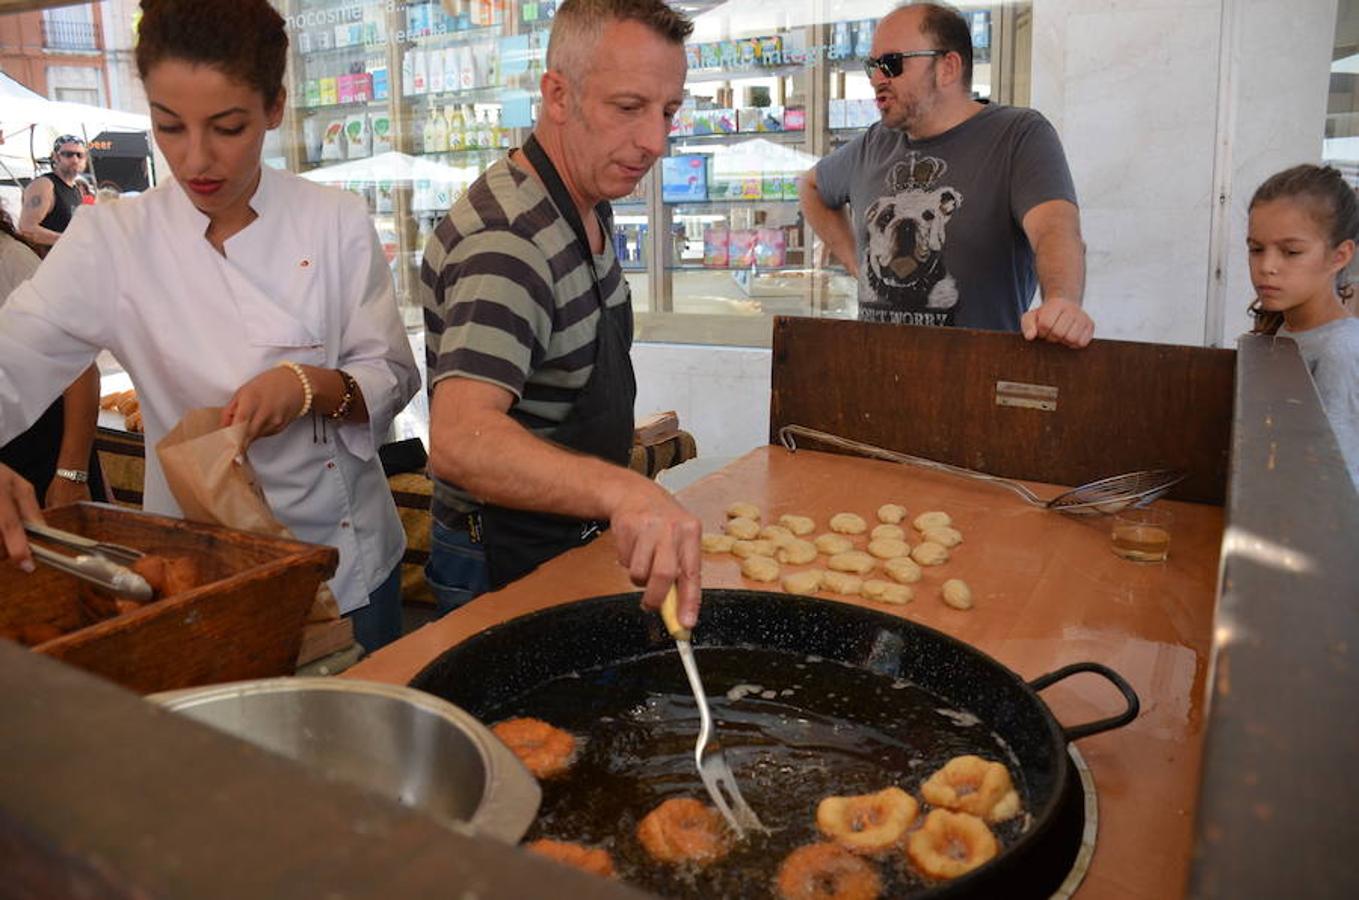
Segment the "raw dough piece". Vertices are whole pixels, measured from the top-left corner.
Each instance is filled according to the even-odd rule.
[[[905,540],[906,537],[905,532],[900,526],[893,524],[880,524],[872,529],[870,536],[871,539],[882,539]]]
[[[935,527],[946,527],[952,524],[951,518],[947,513],[939,511],[929,511],[921,514],[914,519],[913,524],[916,530],[923,532]]]
[[[809,541],[793,538],[788,542],[778,547],[774,556],[780,562],[793,565],[803,565],[815,561],[818,555],[817,547]]]
[[[824,589],[838,594],[851,596],[859,594],[864,581],[859,576],[845,572],[830,571],[823,574],[822,585]]]
[[[946,548],[938,544],[927,541],[916,546],[911,552],[911,557],[914,561],[923,566],[930,566],[941,565],[949,559],[949,553]]]
[[[895,504],[885,504],[877,509],[877,516],[880,522],[891,524],[898,524],[905,518],[907,511],[905,507]]]
[[[898,582],[905,584],[914,583],[920,581],[923,574],[919,565],[909,557],[898,557],[885,562],[884,569],[891,578]]]
[[[922,533],[925,541],[935,543],[946,548],[952,548],[963,542],[963,536],[957,529],[947,526],[929,528]]]
[[[815,545],[819,551],[828,555],[834,555],[852,550],[854,546],[850,539],[842,535],[827,533],[816,538]]]
[[[958,610],[965,610],[973,608],[972,594],[968,585],[960,579],[950,579],[943,584],[941,593],[943,602],[947,605]]]
[[[738,557],[743,559],[755,556],[763,556],[772,558],[778,548],[774,541],[764,540],[735,540],[732,546],[731,552]]]
[[[787,575],[782,578],[782,584],[784,591],[791,594],[808,595],[814,594],[820,589],[823,578],[823,571],[813,569]]]
[[[883,560],[906,556],[910,551],[910,547],[904,541],[893,539],[881,538],[870,541],[867,547],[868,553]]]
[[[864,598],[897,605],[903,605],[910,602],[913,598],[913,589],[907,585],[874,579],[863,582],[861,593]]]
[[[728,518],[747,518],[752,520],[759,521],[761,517],[761,513],[759,508],[753,504],[746,502],[734,502],[727,507],[726,514]]]
[[[829,526],[832,531],[844,534],[863,534],[867,529],[867,525],[863,518],[853,513],[840,513],[835,515],[830,519]]]
[[[756,520],[746,517],[736,517],[728,520],[725,526],[726,533],[738,539],[747,540],[754,539],[758,534],[761,528]]]
[[[795,540],[795,535],[786,527],[779,525],[766,525],[759,533],[759,538],[772,541],[777,545],[781,546],[791,540]]]
[[[848,572],[860,575],[866,574],[874,569],[876,562],[873,557],[862,551],[847,551],[830,557],[827,564],[830,569],[837,571]]]
[[[771,558],[766,556],[751,556],[743,560],[741,567],[742,574],[750,580],[762,582],[773,582],[778,580],[780,569],[779,564]]]
[[[816,529],[814,520],[809,517],[790,514],[784,514],[779,517],[779,524],[789,529],[794,535],[801,536],[809,534]]]
[[[704,533],[701,539],[702,550],[706,552],[712,552],[719,553],[731,551],[736,538],[726,534]]]

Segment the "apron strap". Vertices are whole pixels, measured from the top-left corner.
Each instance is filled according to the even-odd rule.
[[[571,228],[576,237],[591,274],[593,290],[600,310],[604,310],[605,302],[587,233],[578,211],[557,169],[539,143],[535,134],[531,134],[523,146],[523,151],[542,181],[553,203]],[[606,199],[595,206],[595,213],[599,217],[606,241],[611,239],[606,223],[612,223],[612,207]]]

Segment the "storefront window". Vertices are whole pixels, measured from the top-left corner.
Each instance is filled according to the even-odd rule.
[[[872,90],[862,67],[878,16],[888,7],[879,0],[805,0],[789,3],[696,0],[677,4],[693,17],[686,104],[676,121],[669,153],[631,195],[615,203],[615,246],[633,290],[640,339],[767,345],[773,315],[853,316],[853,281],[828,261],[797,207],[797,179],[802,172],[876,120]],[[524,140],[533,124],[555,0],[278,0],[290,31],[289,114],[265,147],[267,163],[364,196],[392,267],[397,293],[412,329],[421,323],[415,292],[423,246],[439,219],[486,167]],[[59,132],[147,131],[145,100],[136,89],[131,48],[137,4],[131,0],[108,1],[0,16],[0,66],[18,94],[26,88],[48,100],[121,108],[117,124],[91,110],[84,122],[27,104],[17,116],[1,112],[4,197],[13,212],[19,185],[44,170],[43,150]],[[964,4],[976,52],[975,92],[982,97],[1026,103],[1028,3],[999,6]],[[108,179],[106,194],[140,189],[121,177]],[[104,178],[96,156],[91,180]],[[148,175],[166,170],[147,159]]]

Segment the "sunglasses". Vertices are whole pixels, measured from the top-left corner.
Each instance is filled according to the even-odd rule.
[[[866,73],[871,77],[874,71],[881,72],[886,78],[895,78],[902,73],[906,59],[916,57],[933,57],[945,55],[947,51],[937,50],[915,50],[917,51],[895,52],[885,53],[878,57],[866,57],[863,62]]]
[[[82,151],[66,150],[60,151],[59,155],[64,158],[85,158],[86,154]]]

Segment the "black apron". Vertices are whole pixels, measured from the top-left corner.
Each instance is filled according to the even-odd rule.
[[[522,148],[545,186],[552,201],[572,229],[589,266],[600,314],[597,336],[597,352],[591,376],[579,393],[566,419],[553,431],[552,442],[579,453],[588,454],[625,467],[629,461],[633,439],[636,384],[630,358],[633,324],[630,300],[610,309],[606,305],[586,230],[556,169],[533,135]],[[609,524],[488,505],[480,512],[480,539],[485,551],[490,587],[494,591],[527,574],[558,554],[593,540]],[[606,241],[611,240],[612,210],[606,200],[596,206]]]

